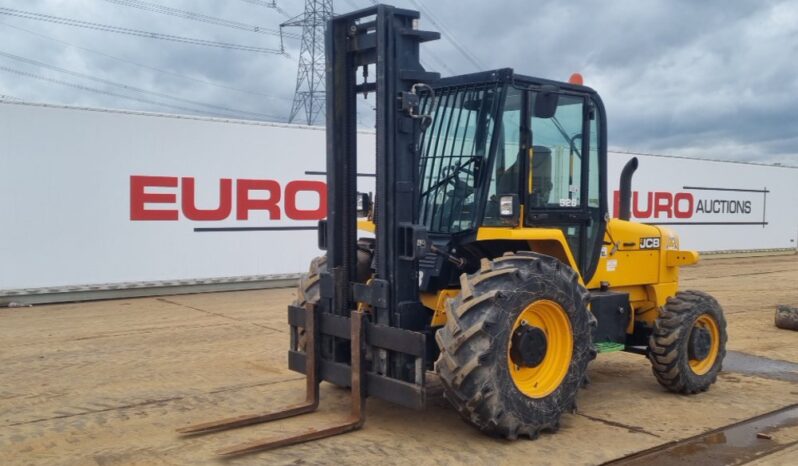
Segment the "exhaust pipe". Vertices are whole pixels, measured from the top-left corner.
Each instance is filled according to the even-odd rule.
[[[622,171],[620,178],[620,201],[619,218],[626,221],[630,220],[631,214],[631,202],[632,192],[631,187],[632,177],[638,166],[638,161],[637,157],[634,157],[627,162]]]

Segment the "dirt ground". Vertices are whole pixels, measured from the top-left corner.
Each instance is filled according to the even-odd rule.
[[[173,431],[177,427],[228,416],[253,412],[302,400],[303,377],[286,369],[287,328],[285,307],[293,299],[293,289],[271,290],[202,294],[0,309],[0,464],[176,464],[407,464],[512,464],[597,464],[700,433],[798,402],[798,372],[759,374],[756,366],[729,363],[710,392],[688,397],[666,393],[656,382],[645,357],[624,353],[601,354],[588,370],[593,383],[579,394],[577,414],[564,415],[560,432],[533,440],[506,441],[488,438],[460,420],[456,412],[440,400],[420,413],[375,400],[368,401],[366,426],[360,431],[312,443],[225,461],[215,459],[213,452],[221,447],[331,421],[347,412],[348,392],[323,383],[321,409],[317,414],[206,436],[181,438]],[[712,292],[724,307],[729,325],[729,350],[798,364],[798,333],[774,328],[773,319],[776,304],[798,305],[798,255],[762,257],[711,258],[683,271],[683,288]],[[760,464],[788,464],[798,453],[795,446],[758,460]],[[783,446],[798,441],[798,429],[776,430],[773,440]]]

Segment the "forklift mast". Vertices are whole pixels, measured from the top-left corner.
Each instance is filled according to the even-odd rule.
[[[338,292],[329,311],[345,316],[355,305],[348,290],[354,287],[354,301],[366,302],[374,308],[377,323],[402,327],[412,324],[403,317],[403,309],[419,306],[415,265],[416,251],[413,235],[423,237],[423,231],[413,224],[417,217],[416,187],[418,174],[418,144],[422,121],[417,114],[420,99],[413,85],[440,79],[438,74],[425,71],[419,60],[419,43],[440,38],[439,33],[415,30],[419,13],[381,5],[334,18],[329,23],[326,42],[327,78],[327,147],[328,216],[326,223],[326,246],[332,282]],[[376,188],[374,218],[376,226],[375,277],[368,286],[356,283],[356,197],[357,193],[356,100],[359,93],[376,92]],[[357,84],[357,69],[375,65],[375,81]]]
[[[327,251],[327,272],[321,273],[319,310],[321,347],[319,361],[323,378],[347,386],[350,355],[348,325],[341,320],[340,332],[331,331],[329,323],[348,318],[360,302],[371,307],[371,319],[366,324],[366,354],[369,359],[366,392],[408,406],[423,407],[424,374],[427,368],[426,353],[429,313],[419,300],[417,260],[428,250],[426,229],[417,224],[418,145],[426,117],[418,115],[421,88],[430,89],[425,84],[439,79],[439,74],[425,71],[419,60],[420,43],[440,38],[440,33],[417,30],[419,12],[379,5],[332,18],[326,31],[327,95],[327,148],[328,217],[319,224],[319,247]],[[358,283],[356,274],[357,246],[357,96],[362,93],[376,93],[376,186],[373,215],[375,226],[374,276],[366,283]],[[302,370],[302,353],[290,352],[289,365]],[[289,320],[296,325],[304,315],[300,309],[289,310]],[[338,377],[331,375],[332,368],[342,369]]]

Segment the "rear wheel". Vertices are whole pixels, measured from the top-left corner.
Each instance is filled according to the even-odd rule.
[[[588,362],[596,356],[590,333],[595,320],[587,309],[588,293],[579,283],[576,272],[556,259],[548,256],[525,252],[506,255],[492,261],[484,260],[481,270],[473,275],[461,275],[461,293],[449,302],[446,325],[435,334],[441,352],[435,366],[445,388],[444,394],[465,420],[487,433],[508,438],[524,435],[534,439],[542,431],[553,431],[558,428],[561,414],[575,407],[575,398],[583,380]]]
[[[727,340],[726,323],[721,307],[715,299],[706,293],[698,291],[682,291],[669,298],[655,324],[649,343],[649,358],[652,363],[653,372],[659,383],[672,392],[691,394],[705,391],[715,382],[725,356],[725,345]]]

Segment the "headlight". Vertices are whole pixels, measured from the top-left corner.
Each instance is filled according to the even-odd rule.
[[[510,217],[514,216],[514,212],[515,196],[501,196],[499,203],[499,212],[501,217]]]

